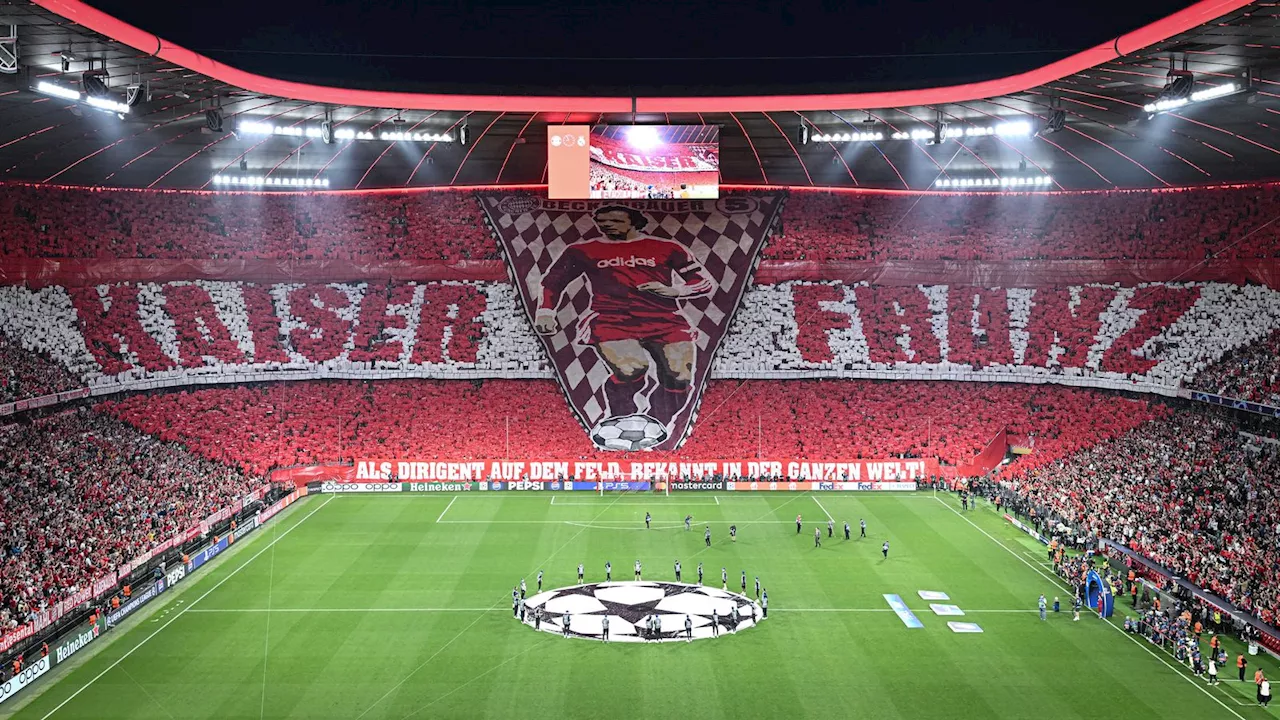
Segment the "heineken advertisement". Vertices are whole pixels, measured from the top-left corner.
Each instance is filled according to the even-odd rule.
[[[51,650],[54,660],[54,665],[60,664],[99,637],[105,626],[105,617],[99,617],[95,623],[83,627],[65,637]]]
[[[485,488],[479,488],[482,483],[474,482],[449,482],[435,481],[431,482],[369,483],[351,483],[327,481],[320,484],[320,491],[324,493],[342,494],[353,493],[375,494],[380,493],[390,493],[461,492],[487,488],[488,483],[483,483]]]

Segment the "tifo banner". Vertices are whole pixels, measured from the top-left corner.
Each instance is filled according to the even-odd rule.
[[[632,479],[711,482],[716,475],[721,479],[758,478],[868,482],[914,481],[940,474],[936,459],[816,461],[792,460],[725,460],[689,462],[507,460],[441,461],[363,459],[356,461],[354,483],[325,482],[325,492],[408,492],[410,486],[433,485],[441,482],[486,480],[548,482],[565,480],[578,481]]]
[[[516,288],[507,282],[367,285],[360,283],[257,286],[249,283],[179,282],[82,288],[0,286],[0,331],[13,343],[68,371],[68,382],[87,385],[39,400],[0,404],[0,413],[106,393],[211,384],[324,379],[479,378],[550,378],[561,371],[571,387],[613,376],[593,347],[569,344],[564,329],[545,339],[559,353],[584,353],[581,361],[554,371],[541,351]],[[790,282],[749,288],[710,368],[714,379],[854,378],[1052,383],[1172,394],[1230,350],[1264,341],[1280,326],[1280,292],[1263,287],[1203,283],[1149,284],[1136,287],[1080,285],[1036,288],[923,285],[906,287],[843,283]],[[699,344],[693,379],[705,379],[707,354]],[[1210,386],[1193,399],[1233,405]],[[598,392],[588,398],[601,413],[608,400]],[[1244,409],[1275,414],[1275,409],[1243,403]],[[658,387],[651,378],[643,390],[651,395]],[[605,382],[615,397],[621,389]]]
[[[571,408],[598,448],[622,450],[674,450],[682,444],[692,426],[712,362],[750,281],[764,243],[778,220],[783,196],[732,196],[713,201],[690,200],[609,202],[548,200],[529,195],[480,194],[480,203],[503,252],[521,303],[540,338]]]

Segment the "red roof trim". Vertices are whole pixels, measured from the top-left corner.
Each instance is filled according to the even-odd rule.
[[[668,98],[576,97],[430,94],[360,90],[285,81],[236,69],[137,28],[77,0],[31,0],[36,5],[116,41],[203,75],[250,91],[297,100],[348,106],[427,110],[529,113],[545,112],[658,113],[683,112],[769,112],[868,109],[963,102],[1020,92],[1086,70],[1209,22],[1249,4],[1252,0],[1202,0],[1161,20],[1038,69],[983,82],[915,90],[843,94]]]

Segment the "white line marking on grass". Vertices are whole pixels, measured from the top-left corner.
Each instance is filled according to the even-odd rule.
[[[594,523],[594,520],[575,521],[569,520],[444,520],[440,524],[513,524],[517,525],[540,524],[575,524]],[[749,524],[794,524],[794,520],[723,520],[717,519],[712,523],[719,524],[736,524],[740,525]],[[670,526],[683,528],[683,524]]]
[[[321,509],[331,502],[335,496],[331,496],[295,524],[272,540],[268,546],[261,549],[255,554],[220,580],[212,587],[192,602],[136,645],[131,648],[83,686],[65,699],[41,719],[47,720],[60,710],[68,703],[127,658],[134,652],[153,638],[210,594],[216,590],[250,563],[269,549]]]
[[[270,625],[274,571],[274,550],[275,542],[270,544],[269,578],[267,598],[267,614],[264,635],[264,656],[260,710],[260,720],[265,717],[265,700],[268,675],[269,639]],[[278,524],[273,524],[273,540],[278,533]]]
[[[203,608],[190,610],[191,613],[212,614],[249,614],[272,613],[301,614],[345,614],[406,613],[499,612],[506,613],[506,608],[496,605],[487,607],[467,607],[463,608],[435,607],[394,607],[348,608]],[[882,607],[880,608],[775,608],[774,612],[795,613],[874,613],[893,612],[892,608]],[[976,610],[965,608],[966,614],[1034,614],[1039,611],[1035,609],[998,609]]]
[[[820,501],[816,495],[812,496],[815,502],[828,518],[829,522],[834,522],[834,518],[826,509]]]
[[[1242,716],[1208,691],[1192,678],[1185,675],[1174,666],[1145,646],[1135,638],[1129,635],[1125,634],[1123,630],[1112,623],[1104,621],[1108,626],[1118,632],[1175,672],[1175,675],[1191,684],[1238,719],[1245,720]],[[938,499],[939,503],[983,534],[1035,572],[1052,583],[1070,589],[1069,585],[1055,576],[1046,574],[1027,560],[958,511],[942,500]]]
[[[599,507],[601,502],[568,502],[562,501],[553,504],[557,506],[580,506]],[[615,505],[622,506],[644,506],[653,507],[653,502],[619,502]],[[682,502],[680,506],[714,506],[720,504],[717,502],[709,503],[703,502]]]
[[[415,668],[358,716],[355,720],[360,720],[365,716],[375,707],[397,690],[414,675],[437,657],[488,614],[503,604],[504,600],[500,598],[489,608],[477,614],[476,618]],[[538,567],[544,566],[548,563],[566,547],[573,543],[587,528],[582,528],[567,541],[559,547],[545,560]],[[606,513],[623,495],[619,495],[617,499],[605,506],[597,516],[590,521],[593,522]],[[488,521],[474,521],[478,522],[490,522]]]
[[[442,512],[438,518],[436,523],[438,523],[442,520],[444,516],[452,506],[456,500],[458,496],[456,494],[450,501],[446,507]],[[554,495],[552,499],[554,505]]]
[[[718,506],[721,504],[720,501],[718,494],[717,496],[713,496],[716,502],[717,507]]]

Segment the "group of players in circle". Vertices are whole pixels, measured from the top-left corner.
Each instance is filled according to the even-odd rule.
[[[513,615],[523,622],[526,614],[525,599],[527,588],[523,577],[512,591]],[[763,618],[768,616],[768,594],[757,575],[754,582],[756,599],[761,605]],[[741,596],[747,597],[748,586],[747,573],[743,570],[740,577]],[[683,582],[681,561],[677,559],[674,563],[674,574],[676,583]],[[642,581],[642,563],[638,558],[634,564],[634,581]],[[698,562],[697,569],[697,585],[704,585],[704,563]],[[728,591],[728,578],[727,567],[721,567],[722,590]],[[704,528],[704,541],[707,548],[712,544],[711,528],[707,524]],[[584,584],[584,565],[580,562],[577,567],[577,581],[579,585]],[[821,547],[821,527],[814,527],[814,547]],[[612,582],[612,563],[605,561],[605,582]],[[867,524],[865,519],[859,519],[860,538],[867,538]],[[795,519],[797,536],[803,532],[803,515],[798,514]],[[535,626],[540,626],[543,616],[543,609],[539,606],[534,613]],[[834,519],[827,518],[827,538],[834,537]],[[570,615],[566,612],[562,622],[565,636],[569,633]],[[540,569],[537,575],[537,592],[542,592],[544,572]],[[843,527],[845,540],[851,540],[851,525],[845,520]],[[692,620],[686,615],[685,623],[688,639],[692,638]],[[736,543],[737,525],[729,525],[730,540]],[[890,547],[889,541],[885,540],[882,545],[882,556],[887,559]],[[690,531],[693,520],[691,514],[684,518],[685,531]],[[608,641],[608,621],[605,617],[602,640]],[[719,635],[719,622],[713,613],[713,633]],[[646,511],[644,522],[647,529],[651,528],[652,516]],[[737,626],[737,617],[732,617],[732,625]],[[656,637],[656,629],[650,628]]]
[[[524,622],[527,612],[525,601],[528,586],[522,577],[520,583],[512,589],[513,616]],[[755,596],[764,617],[768,615],[768,594],[757,575],[754,581]],[[730,617],[725,618],[724,623],[727,627],[736,628],[739,622],[738,610],[735,605],[731,610]],[[539,629],[545,616],[543,609],[540,605],[532,613],[535,629]],[[562,619],[562,630],[565,637],[570,634],[571,614],[566,611]],[[744,598],[748,597],[747,573],[743,570],[740,577],[741,594]],[[634,564],[634,581],[642,581],[642,563],[638,558]],[[677,559],[674,564],[675,582],[682,583],[682,563]],[[692,640],[692,618],[686,614],[685,623],[686,640]],[[712,611],[712,632],[718,637],[721,619]],[[659,628],[652,624],[656,622],[655,616],[650,618],[649,636],[655,640],[659,634]],[[577,566],[577,581],[579,585],[584,584],[585,566],[580,562]],[[721,568],[722,589],[728,591],[728,575],[726,566]],[[612,582],[612,565],[610,561],[605,562],[605,582]],[[703,562],[697,565],[697,585],[703,585],[704,577]],[[540,569],[536,577],[537,587],[536,592],[541,593],[543,586],[544,572]],[[602,619],[602,640],[608,642],[608,617]],[[755,620],[755,605],[751,609],[753,623]]]

